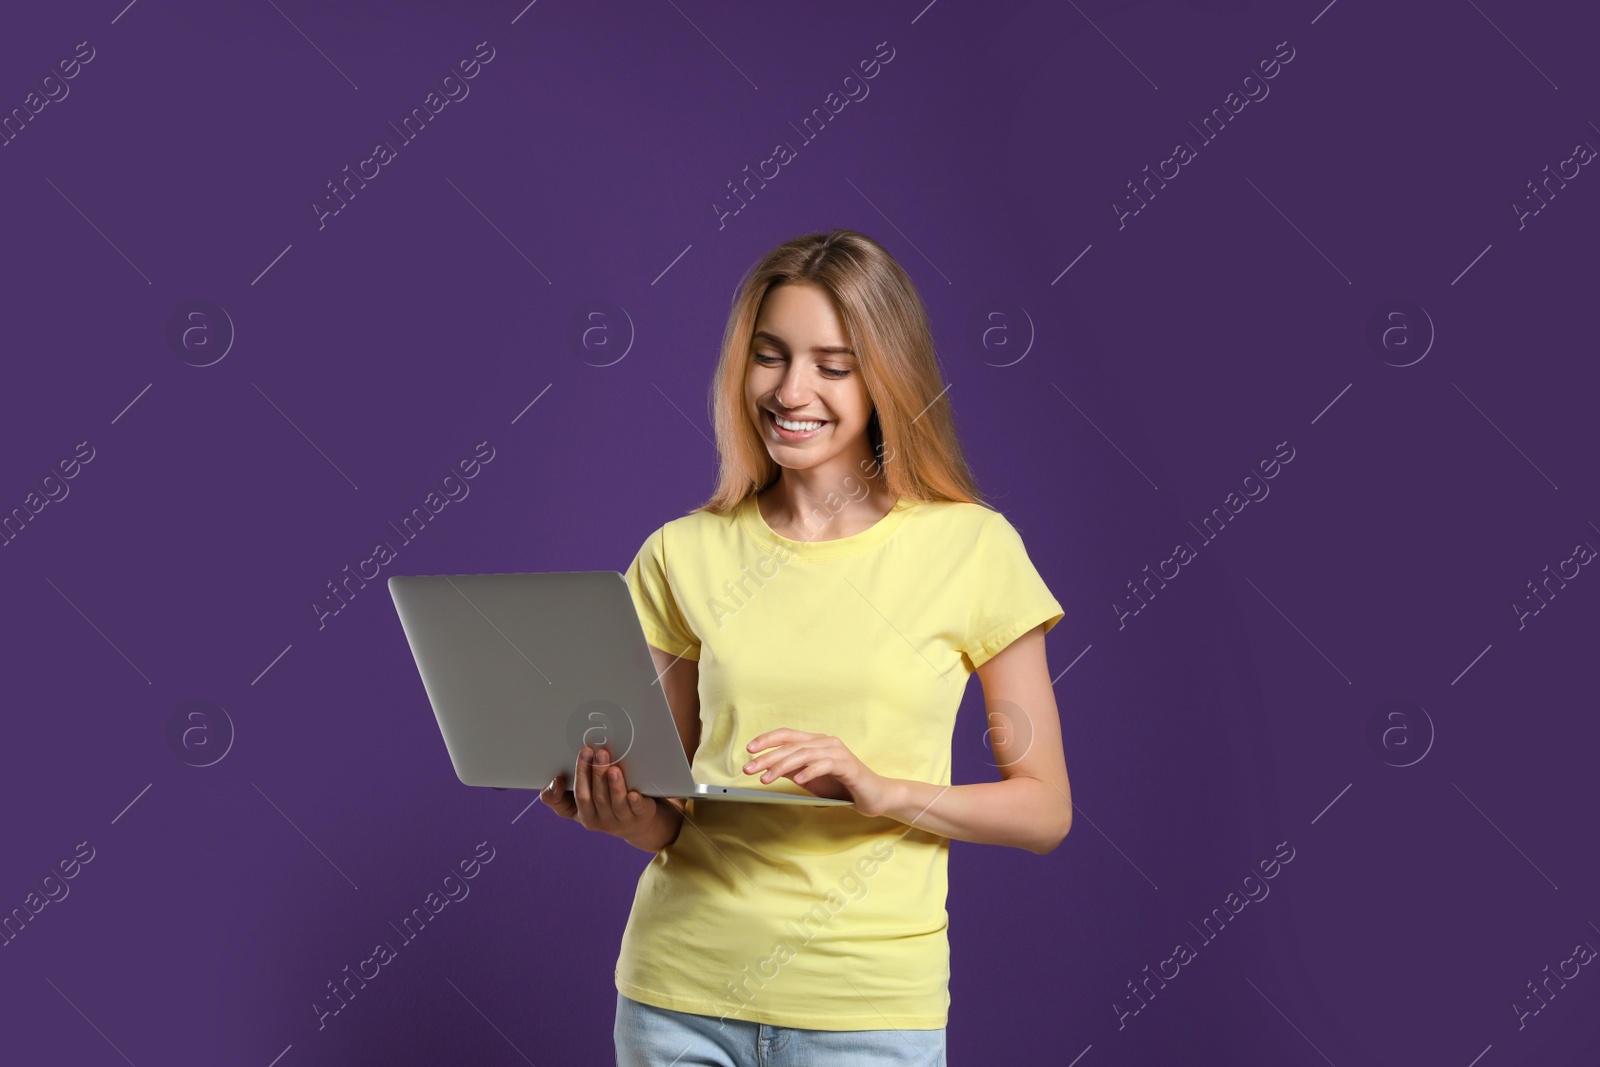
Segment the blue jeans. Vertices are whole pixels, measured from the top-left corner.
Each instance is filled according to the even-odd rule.
[[[618,993],[614,1032],[617,1067],[946,1067],[945,1030],[881,1030],[837,1031],[794,1028],[673,1011],[638,1002]]]

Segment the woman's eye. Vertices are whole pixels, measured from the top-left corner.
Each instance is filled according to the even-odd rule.
[[[785,357],[767,353],[755,353],[752,358],[760,364],[769,366],[782,362]],[[841,379],[849,376],[852,371],[848,369],[825,367],[818,367],[820,372],[831,379]]]

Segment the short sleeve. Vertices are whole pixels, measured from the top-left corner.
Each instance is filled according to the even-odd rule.
[[[970,620],[963,652],[976,670],[1021,635],[1042,623],[1047,633],[1065,614],[1029,557],[1019,533],[1002,514],[995,512],[988,517],[978,536],[974,553],[976,561]]]
[[[676,656],[691,660],[699,660],[701,643],[686,621],[672,590],[668,577],[665,526],[654,531],[641,547],[624,575],[646,640],[650,645]]]

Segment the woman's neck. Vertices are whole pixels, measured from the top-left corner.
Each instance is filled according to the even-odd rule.
[[[758,494],[757,505],[768,526],[781,536],[800,541],[824,541],[850,536],[872,527],[893,508],[895,501],[880,481],[853,476],[841,485],[799,483],[789,484],[788,471],[776,482]]]

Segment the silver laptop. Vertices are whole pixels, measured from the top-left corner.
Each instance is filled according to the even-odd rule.
[[[559,773],[572,789],[579,751],[585,744],[603,745],[622,769],[628,786],[650,796],[829,806],[851,803],[797,792],[696,783],[624,577],[616,570],[548,573],[392,576],[386,582],[458,779],[467,785],[541,790]]]

